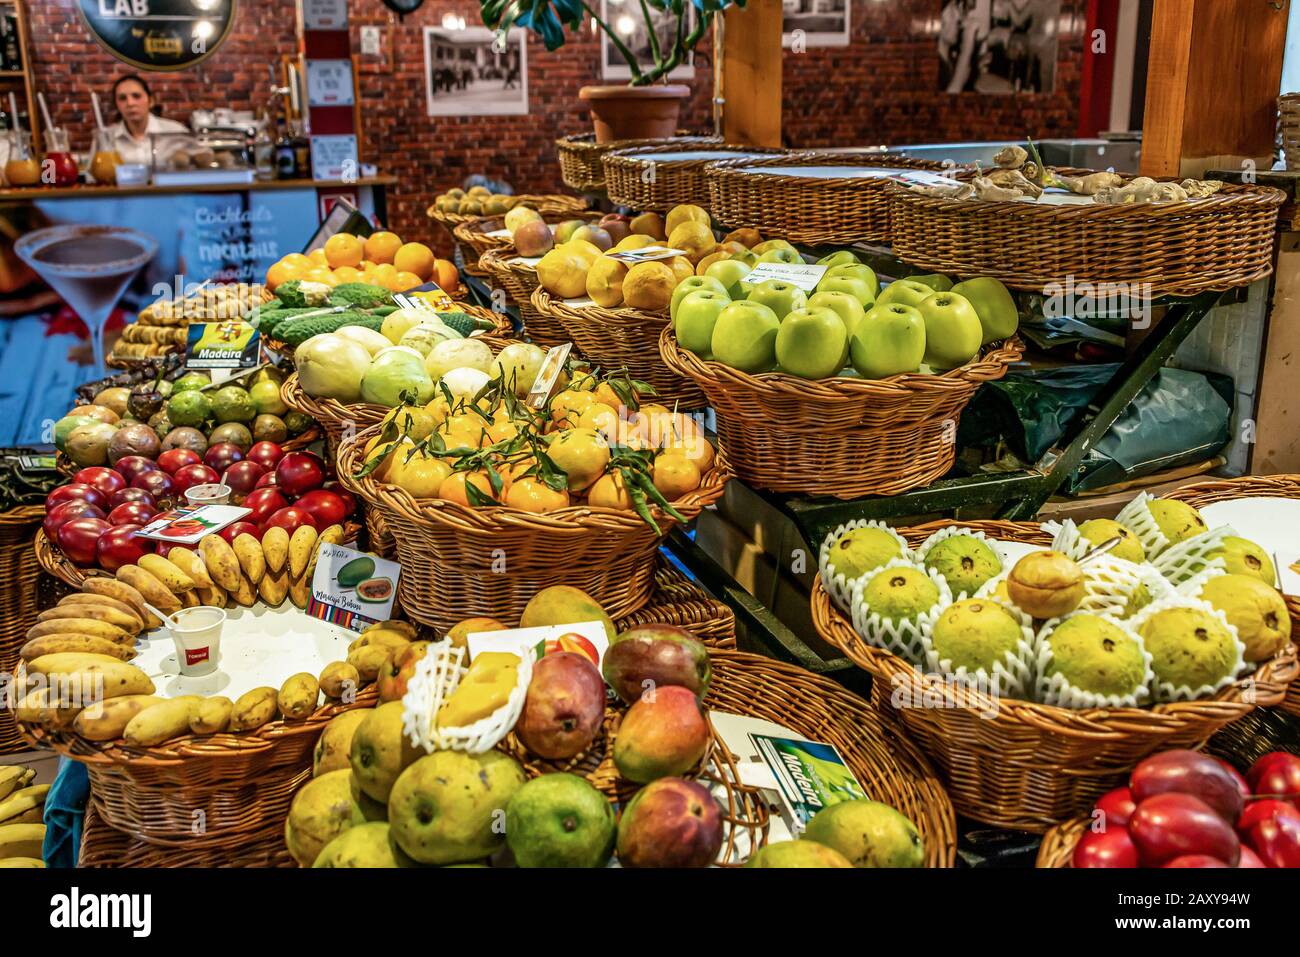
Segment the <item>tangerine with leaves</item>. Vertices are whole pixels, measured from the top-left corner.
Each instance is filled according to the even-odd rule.
[[[534,513],[546,513],[566,507],[570,504],[569,492],[552,489],[539,478],[525,477],[514,482],[507,491],[505,497],[505,505]]]

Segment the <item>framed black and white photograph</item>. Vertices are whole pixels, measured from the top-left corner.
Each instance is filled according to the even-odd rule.
[[[640,68],[653,69],[654,63],[649,34],[639,0],[601,0],[601,17],[618,35],[621,41],[633,52]],[[630,70],[623,57],[604,31],[600,31],[602,68],[602,80],[630,80]],[[669,51],[675,39],[676,17],[670,12],[663,12],[653,6],[649,6],[650,16],[654,24],[661,51]],[[669,79],[688,79],[694,77],[693,54],[688,54],[686,61],[667,74]],[[694,27],[695,15],[693,6],[688,6],[688,17],[684,28],[687,32]]]
[[[797,50],[814,47],[848,46],[850,41],[850,0],[783,0],[783,46]]]
[[[427,108],[429,116],[520,115],[529,113],[525,30],[510,29],[504,44],[499,43],[496,32],[484,27],[450,29],[443,27],[424,27],[424,42]]]
[[[1060,0],[944,0],[939,26],[940,88],[947,92],[1012,93],[1018,92],[1051,93],[1054,88],[1057,53],[1056,27],[1060,16]]]

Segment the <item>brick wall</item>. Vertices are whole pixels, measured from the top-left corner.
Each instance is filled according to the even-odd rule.
[[[529,114],[524,116],[434,117],[426,116],[422,30],[452,12],[478,25],[478,4],[461,0],[431,0],[399,23],[377,0],[352,0],[353,51],[360,51],[359,28],[366,23],[382,25],[383,56],[362,58],[361,77],[363,156],[401,179],[388,200],[392,226],[405,236],[431,238],[432,228],[423,211],[433,195],[477,171],[509,180],[520,192],[562,189],[552,143],[557,136],[590,128],[577,94],[582,85],[599,81],[599,39],[587,29],[552,54],[535,37],[528,38]],[[850,47],[786,51],[783,84],[785,138],[790,145],[809,146],[1071,135],[1075,126],[1082,58],[1083,0],[1063,0],[1055,93],[1048,95],[947,95],[938,91],[939,69],[934,36],[942,0],[855,0]],[[181,118],[197,107],[255,108],[264,104],[269,80],[266,65],[295,50],[293,0],[242,2],[230,39],[199,67],[176,74],[154,74],[148,79],[168,115]],[[72,127],[77,146],[89,138],[89,88],[105,93],[112,78],[128,69],[91,41],[70,0],[29,0],[36,75],[60,121]],[[706,36],[682,125],[699,131],[711,127],[709,42]]]

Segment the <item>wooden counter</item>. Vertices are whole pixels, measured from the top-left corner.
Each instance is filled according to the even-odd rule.
[[[395,176],[377,176],[356,179],[352,181],[297,179],[287,179],[233,183],[185,184],[158,186],[151,185],[126,187],[93,185],[81,185],[70,187],[0,188],[0,202],[27,202],[40,200],[69,198],[84,199],[176,194],[211,193],[303,189],[334,189],[350,187],[388,187],[396,184],[397,180]]]

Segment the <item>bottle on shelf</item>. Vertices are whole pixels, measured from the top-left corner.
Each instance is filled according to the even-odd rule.
[[[275,143],[271,135],[269,119],[264,112],[260,117],[253,142],[252,150],[256,180],[263,181],[274,180],[276,173]]]

